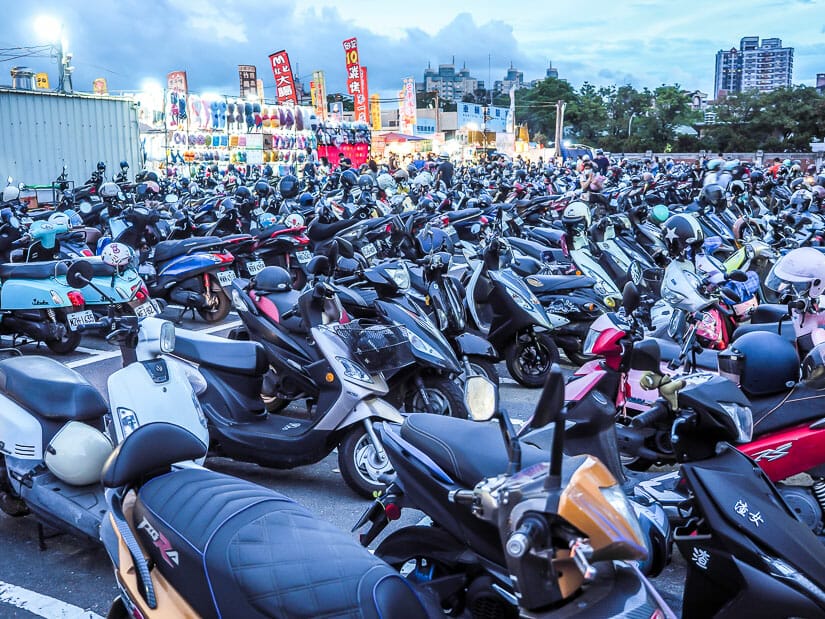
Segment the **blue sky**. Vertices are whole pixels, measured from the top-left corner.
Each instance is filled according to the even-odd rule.
[[[362,64],[368,65],[371,91],[393,96],[405,75],[420,80],[427,63],[465,63],[476,77],[488,81],[488,55],[492,63],[492,80],[500,79],[511,62],[524,71],[526,80],[542,77],[549,60],[576,88],[586,80],[597,84],[630,84],[639,87],[678,82],[685,88],[712,92],[715,52],[737,46],[741,36],[778,37],[795,49],[794,83],[813,85],[816,72],[825,72],[825,0],[778,0],[663,2],[652,0],[590,0],[586,3],[526,0],[505,3],[499,0],[390,2],[374,0],[236,0],[120,0],[114,3],[95,0],[36,0],[27,3],[0,0],[4,22],[0,48],[41,44],[45,38],[32,27],[36,15],[49,14],[62,21],[69,49],[74,53],[75,89],[90,90],[93,78],[106,77],[111,90],[136,90],[147,77],[161,81],[169,70],[187,69],[191,90],[237,94],[237,64],[255,64],[268,89],[273,83],[266,56],[285,47],[303,77],[320,68],[326,72],[329,91],[343,90],[345,73],[342,39],[358,36]],[[33,58],[0,63],[1,83],[10,83],[8,71],[15,63],[50,71],[55,82],[53,60]]]

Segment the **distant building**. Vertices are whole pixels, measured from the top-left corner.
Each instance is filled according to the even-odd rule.
[[[703,111],[707,108],[708,104],[708,94],[698,90],[687,93],[691,100],[690,106],[692,110],[697,111]]]
[[[818,73],[816,76],[816,87],[817,91],[821,94],[825,94],[825,73]]]
[[[779,88],[791,86],[792,81],[794,48],[782,46],[782,41],[778,38],[763,39],[760,46],[759,37],[751,36],[741,38],[739,49],[719,50],[716,55],[714,95],[717,99],[728,93],[755,90],[762,92],[769,92]]]
[[[551,62],[548,62],[548,65],[544,78],[532,80],[529,84],[530,88],[536,87],[537,84],[547,78],[559,79],[559,73],[557,68],[553,67]]]
[[[518,89],[525,87],[523,72],[515,68],[514,68],[512,61],[508,70],[503,80],[497,80],[494,82],[493,89],[496,94],[507,93],[514,86]]]
[[[484,82],[471,76],[466,64],[457,72],[454,64],[440,64],[437,71],[428,66],[424,73],[424,81],[416,84],[418,92],[437,92],[441,99],[456,102],[460,101],[464,95],[473,95],[476,91],[484,88]]]

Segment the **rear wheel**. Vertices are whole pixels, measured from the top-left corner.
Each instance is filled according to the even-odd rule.
[[[454,381],[438,375],[427,375],[420,377],[424,387],[412,384],[405,399],[404,406],[405,411],[409,413],[420,412],[429,413],[466,419],[469,415],[464,400],[463,388]]]
[[[208,278],[209,282],[208,289],[204,294],[206,303],[206,307],[198,310],[199,314],[204,321],[208,323],[213,323],[218,322],[226,318],[230,310],[231,302],[215,276],[209,273]]]
[[[57,310],[55,318],[56,322],[63,327],[63,335],[58,339],[46,341],[47,347],[53,352],[57,354],[67,354],[73,352],[79,345],[82,337],[80,331],[71,331],[69,327],[66,312],[62,310]]]
[[[376,448],[361,422],[348,432],[338,446],[338,459],[339,469],[344,480],[351,489],[361,496],[370,499],[374,498],[374,492],[385,490],[386,484],[379,480],[379,476],[393,474],[392,466],[385,452]]]
[[[21,517],[28,514],[29,510],[24,501],[17,496],[14,492],[9,481],[4,457],[0,455],[0,510],[12,517]]]
[[[550,333],[527,330],[517,335],[515,343],[511,344],[505,352],[505,358],[508,371],[515,380],[523,386],[531,388],[539,388],[543,386],[553,364],[558,363],[560,359],[559,351]]]

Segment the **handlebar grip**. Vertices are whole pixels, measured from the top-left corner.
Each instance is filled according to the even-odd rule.
[[[76,328],[77,331],[81,331],[102,329],[106,329],[110,327],[112,323],[107,319],[105,319],[100,321],[80,324]]]
[[[456,489],[449,492],[448,497],[449,502],[457,504],[473,505],[475,495],[473,490]]]
[[[631,423],[631,427],[637,428],[650,426],[667,416],[668,412],[666,408],[662,402],[657,401],[651,409],[640,414],[632,419]]]
[[[542,523],[528,516],[522,523],[508,538],[504,548],[510,557],[519,558],[525,555],[535,544],[541,534],[545,532],[545,528]]]

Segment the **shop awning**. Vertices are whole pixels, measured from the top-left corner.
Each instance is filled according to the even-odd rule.
[[[404,142],[421,141],[427,138],[411,135],[395,132],[391,132],[380,136],[387,142]]]

